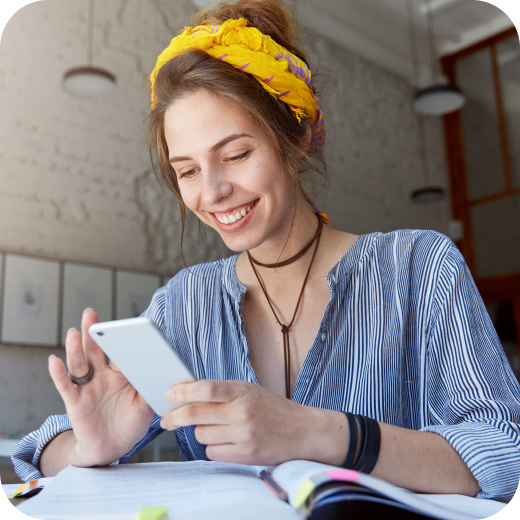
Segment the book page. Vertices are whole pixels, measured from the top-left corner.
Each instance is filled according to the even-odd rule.
[[[240,518],[268,518],[293,519],[297,517],[293,509],[286,503],[278,499],[262,480],[257,477],[257,469],[247,466],[201,461],[188,462],[170,462],[139,464],[128,464],[98,468],[80,468],[69,466],[59,473],[41,493],[20,506],[19,510],[33,518],[63,520],[72,518],[85,519],[89,518],[127,520],[134,520],[141,507],[168,506],[168,516],[164,519],[199,518],[223,519]]]

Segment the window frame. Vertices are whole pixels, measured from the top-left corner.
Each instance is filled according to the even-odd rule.
[[[513,301],[518,351],[520,357],[520,271],[491,277],[477,277],[475,267],[475,257],[473,243],[473,233],[470,216],[471,206],[514,195],[520,194],[520,187],[514,188],[512,182],[509,148],[497,57],[496,45],[507,39],[518,35],[517,30],[513,27],[459,51],[441,58],[441,67],[451,84],[457,85],[456,62],[487,48],[491,50],[491,56],[502,156],[504,167],[505,191],[473,200],[469,199],[468,186],[464,150],[463,131],[460,110],[443,116],[451,197],[452,214],[454,219],[462,221],[464,229],[464,236],[457,244],[472,274],[478,289],[485,303],[494,303],[506,300]]]

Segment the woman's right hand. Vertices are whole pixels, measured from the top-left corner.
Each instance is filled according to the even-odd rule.
[[[89,326],[99,321],[96,312],[87,308],[83,313],[82,322],[82,333],[73,328],[68,331],[66,341],[67,366],[71,374],[77,378],[85,377],[91,366],[94,372],[93,379],[85,385],[75,385],[68,376],[66,364],[57,357],[49,357],[49,372],[65,404],[75,437],[75,442],[67,464],[83,467],[108,465],[130,451],[135,444],[144,437],[155,413],[112,362],[107,366],[104,353],[88,333]]]

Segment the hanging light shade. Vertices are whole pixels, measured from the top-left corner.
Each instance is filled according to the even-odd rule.
[[[63,80],[63,88],[70,94],[77,97],[90,99],[106,97],[112,94],[116,87],[116,77],[107,71],[99,68],[86,66],[72,69],[65,73]]]
[[[114,75],[106,70],[93,66],[93,29],[94,7],[94,0],[89,0],[88,32],[87,59],[87,65],[71,69],[64,74],[63,81],[63,87],[66,92],[76,97],[84,99],[92,99],[106,97],[110,95],[115,91],[116,85],[116,79]]]
[[[422,204],[431,203],[443,200],[445,193],[444,189],[440,187],[431,186],[427,186],[414,190],[410,195],[411,201],[417,204]]]
[[[427,154],[426,145],[426,133],[424,117],[417,117],[420,150],[423,179],[423,186],[414,190],[410,194],[410,200],[416,204],[423,204],[434,203],[443,200],[445,196],[445,191],[442,187],[430,185],[429,179],[430,173],[430,167]],[[444,95],[451,94],[459,89],[435,84],[432,86],[418,91],[415,97],[413,105],[416,112],[422,114],[435,115],[439,115],[441,110],[445,110],[446,106],[445,100],[440,98]],[[419,71],[417,45],[415,25],[415,16],[413,2],[415,0],[407,0],[407,15],[409,28],[410,44],[413,72],[413,84],[418,85]],[[431,52],[432,64],[432,76],[434,76],[434,72],[433,65],[436,57]],[[430,49],[435,47],[430,45]]]
[[[425,0],[425,4],[427,17],[428,43],[432,80],[431,85],[418,91],[414,98],[413,107],[416,112],[423,115],[434,116],[441,116],[458,110],[464,106],[465,102],[465,97],[462,91],[453,85],[441,84],[436,51],[435,35],[431,0]],[[415,54],[417,45],[414,29],[412,45],[415,47]],[[418,72],[414,72],[415,79],[418,79]],[[418,67],[418,63],[414,63],[414,68]]]
[[[444,85],[436,84],[423,89],[417,92],[414,98],[413,107],[416,112],[423,115],[438,116],[445,115],[460,109],[464,106],[466,100],[464,95],[461,90],[454,86],[450,85]]]

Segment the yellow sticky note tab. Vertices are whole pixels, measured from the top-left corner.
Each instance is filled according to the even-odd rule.
[[[303,505],[314,489],[315,487],[314,483],[309,479],[308,479],[303,482],[298,491],[295,497],[294,502],[294,506],[298,509]]]
[[[168,509],[167,506],[159,506],[155,507],[143,507],[136,516],[136,520],[158,520],[166,514]]]

